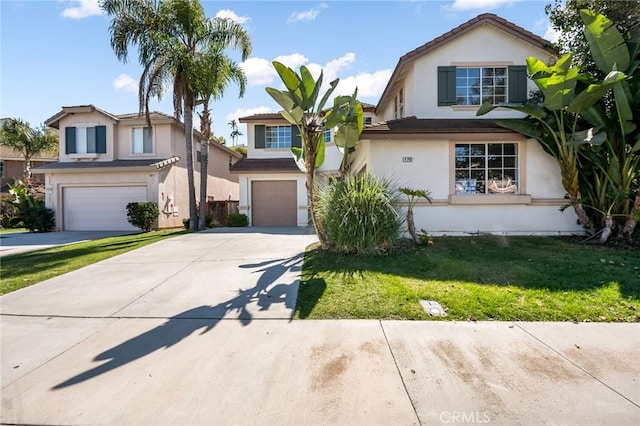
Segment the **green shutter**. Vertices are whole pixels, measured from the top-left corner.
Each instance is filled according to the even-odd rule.
[[[438,106],[448,106],[456,104],[456,66],[440,66],[438,69]]]
[[[97,126],[95,127],[96,143],[96,152],[99,153],[106,153],[106,126]]]
[[[509,86],[508,91],[508,103],[523,103],[528,99],[527,86],[527,66],[508,66],[508,82]]]
[[[153,152],[151,128],[147,127],[143,127],[143,153],[151,153]]]
[[[256,125],[254,126],[255,132],[255,138],[254,145],[256,149],[263,148],[265,148],[265,125]]]
[[[298,127],[294,125],[291,125],[291,138],[292,138],[291,142],[291,146],[294,147],[302,147],[302,142],[300,133]]]
[[[76,127],[65,127],[65,154],[72,154],[76,153]]]

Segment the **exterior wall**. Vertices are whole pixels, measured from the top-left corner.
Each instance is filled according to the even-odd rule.
[[[115,140],[116,152],[115,158],[119,160],[128,160],[148,158],[168,158],[175,155],[180,156],[181,160],[184,159],[185,148],[184,145],[184,134],[181,129],[168,123],[160,124],[152,124],[153,136],[153,152],[144,154],[133,154],[132,151],[133,146],[132,141],[132,129],[136,127],[146,127],[146,122],[144,123],[127,124],[121,123],[118,127],[116,133],[117,136]],[[175,143],[182,136],[182,147]]]
[[[404,82],[405,92],[405,117],[414,115],[420,118],[474,118],[478,107],[474,106],[448,106],[438,107],[437,100],[437,72],[438,66],[455,65],[459,66],[510,65],[525,65],[527,57],[534,56],[546,62],[550,59],[549,53],[545,51],[532,46],[490,25],[484,25],[445,43],[436,50],[416,59],[408,65],[411,69],[407,72]],[[506,110],[495,110],[484,117],[491,118],[501,118],[520,117],[519,113]],[[385,120],[393,120],[393,96],[385,107],[381,118]],[[535,83],[528,81],[528,87],[530,91],[536,89]]]
[[[207,195],[215,201],[230,200],[236,201],[239,200],[239,176],[230,172],[230,162],[234,162],[238,159],[224,150],[213,145],[209,147],[208,168]]]
[[[269,120],[264,122],[256,123],[252,122],[247,124],[247,158],[283,158],[290,157],[291,153],[289,149],[255,149],[255,124],[271,126],[280,125],[291,125],[285,120]]]
[[[92,113],[78,113],[70,114],[62,118],[59,123],[59,162],[67,162],[76,161],[79,159],[88,159],[94,161],[112,161],[117,159],[116,152],[116,145],[114,145],[114,137],[116,137],[116,123],[112,120],[102,114],[94,112]],[[102,125],[106,126],[106,136],[107,152],[103,154],[67,154],[65,149],[66,135],[65,128],[72,126],[76,127],[81,126],[97,126]]]
[[[250,226],[252,222],[251,209],[251,200],[252,198],[251,189],[253,181],[268,180],[297,180],[297,201],[298,205],[297,222],[298,226],[309,226],[309,219],[307,210],[306,181],[305,175],[301,173],[262,173],[258,174],[239,174],[240,189],[239,212],[242,214],[246,214],[249,219]]]
[[[430,190],[434,203],[419,202],[414,209],[416,229],[424,229],[433,234],[455,234],[481,232],[519,234],[573,234],[582,232],[582,228],[577,224],[575,215],[570,208],[560,213],[559,208],[566,203],[558,167],[552,158],[543,151],[535,140],[520,141],[520,168],[522,193],[518,195],[454,195],[453,184],[452,158],[455,141],[443,140],[404,140],[390,141],[376,140],[362,141],[354,162],[354,169],[358,170],[366,165],[367,171],[394,179],[399,186]],[[401,158],[410,156],[414,160],[409,163],[403,162]]]
[[[160,210],[160,214],[158,224],[158,228],[177,228],[183,226],[183,219],[189,218],[189,208],[188,183],[186,166],[182,162],[162,170],[156,174],[152,190],[154,193],[153,199],[157,201]]]

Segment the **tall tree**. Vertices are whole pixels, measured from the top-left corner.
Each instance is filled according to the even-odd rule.
[[[12,148],[21,154],[24,159],[23,177],[26,184],[30,186],[32,177],[31,166],[32,158],[47,152],[57,152],[59,139],[57,135],[46,131],[43,127],[35,128],[31,128],[29,123],[17,118],[9,118],[4,122],[0,131],[0,145]]]
[[[241,51],[242,60],[246,60],[251,51],[250,37],[241,25],[228,19],[214,18],[208,19],[199,0],[103,0],[102,7],[112,19],[110,25],[111,45],[118,59],[124,62],[128,59],[129,48],[136,45],[139,50],[139,63],[144,67],[139,83],[139,99],[140,113],[145,113],[149,123],[149,103],[152,98],[162,99],[165,84],[172,82],[174,114],[179,119],[184,115],[186,159],[189,197],[190,230],[196,230],[198,225],[197,220],[193,156],[193,118],[196,96],[192,83],[193,69],[202,50],[216,45],[220,50],[237,49]]]
[[[559,39],[556,44],[556,48],[563,53],[573,52],[574,64],[586,71],[602,79],[606,74],[596,66],[591,54],[591,48],[584,34],[584,24],[580,16],[580,10],[587,9],[603,15],[611,20],[623,35],[640,26],[640,0],[554,0],[554,2],[546,5],[545,10],[553,29],[559,32]]]
[[[232,145],[235,146],[237,145],[237,141],[238,137],[243,135],[243,133],[238,129],[238,125],[237,120],[233,119],[228,124],[231,128],[231,130],[230,137],[232,141]]]
[[[210,46],[198,59],[192,70],[194,74],[191,79],[197,98],[196,104],[202,104],[202,113],[200,113],[201,140],[200,147],[201,156],[200,173],[200,207],[198,225],[198,229],[204,229],[206,225],[206,211],[208,175],[208,159],[209,143],[214,142],[211,127],[210,103],[214,100],[220,99],[231,82],[235,82],[239,87],[239,97],[243,97],[246,89],[247,80],[242,68],[228,57],[216,46]]]
[[[344,148],[345,157],[358,140],[363,128],[363,107],[356,98],[358,90],[351,96],[335,96],[333,106],[325,110],[325,106],[338,83],[338,79],[331,81],[325,94],[320,98],[323,79],[323,71],[315,80],[306,66],[301,66],[299,75],[290,68],[274,60],[273,64],[283,83],[286,90],[281,90],[270,87],[265,88],[270,96],[283,108],[279,113],[289,122],[297,127],[302,140],[302,147],[292,147],[291,151],[299,168],[306,173],[306,186],[308,211],[318,236],[322,249],[328,249],[328,242],[316,211],[316,171],[324,162],[325,152],[324,131],[336,128],[335,135],[336,144]]]

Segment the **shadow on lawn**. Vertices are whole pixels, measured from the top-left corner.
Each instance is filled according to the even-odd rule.
[[[237,317],[243,326],[249,325],[254,317],[247,308],[253,301],[258,305],[260,311],[266,311],[274,304],[284,303],[287,308],[293,310],[296,296],[295,287],[296,283],[278,283],[279,279],[288,271],[299,271],[302,260],[302,254],[290,258],[268,261],[255,264],[240,265],[241,268],[257,269],[251,273],[261,273],[254,287],[238,291],[237,296],[215,305],[204,305],[185,311],[167,319],[165,323],[109,349],[96,356],[93,361],[108,361],[98,366],[79,374],[55,386],[51,389],[60,389],[86,381],[148,355],[163,348],[168,348],[178,343],[196,331],[202,329],[200,335],[207,333],[215,327],[228,313],[237,312]]]
[[[622,250],[618,248],[578,245],[574,240],[557,237],[536,237],[472,236],[434,238],[434,246],[405,248],[398,253],[376,256],[343,255],[315,250],[308,252],[302,279],[308,282],[317,281],[323,276],[340,276],[348,280],[370,273],[379,273],[424,280],[455,281],[526,288],[541,288],[553,291],[587,291],[617,282],[623,297],[640,298],[640,254],[633,250]]]

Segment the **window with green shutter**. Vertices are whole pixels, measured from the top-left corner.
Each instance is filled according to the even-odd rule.
[[[106,126],[76,127],[71,126],[65,128],[65,154],[106,153]]]
[[[438,106],[457,105],[480,105],[486,102],[493,104],[509,103],[521,103],[527,100],[527,81],[526,66],[492,67],[466,67],[444,66],[438,68]]]

